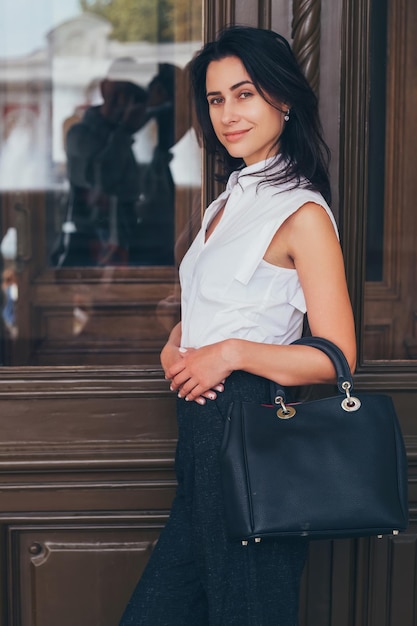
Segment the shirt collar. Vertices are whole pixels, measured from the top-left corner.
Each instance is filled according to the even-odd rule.
[[[282,169],[284,169],[286,161],[279,155],[278,155],[247,166],[239,170],[232,172],[228,180],[226,189],[229,191],[239,182],[240,186],[244,188],[253,183],[262,180],[263,175],[270,175]],[[276,165],[268,170],[265,174],[263,172],[264,169],[269,167],[275,162]]]

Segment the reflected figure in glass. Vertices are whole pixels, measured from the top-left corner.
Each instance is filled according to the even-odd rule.
[[[160,64],[158,73],[145,88],[129,80],[105,78],[99,83],[103,104],[88,107],[81,120],[68,127],[65,139],[68,178],[70,186],[66,215],[59,241],[52,255],[53,266],[158,265],[173,265],[175,188],[169,165],[172,156],[169,151],[175,142],[174,118],[175,114],[175,67],[168,64]],[[151,161],[143,164],[137,160],[134,148],[135,136],[153,118],[157,128],[157,140]],[[117,77],[119,67],[133,75],[136,61],[129,59],[118,59],[108,73]]]

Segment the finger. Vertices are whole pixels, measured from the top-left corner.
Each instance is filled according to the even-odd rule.
[[[175,376],[185,369],[185,364],[183,360],[181,359],[168,368],[166,372],[166,376],[170,379],[174,379]]]
[[[204,395],[202,396],[210,400],[215,400],[217,397],[217,395],[214,390],[207,390],[209,391],[205,392],[201,395]]]
[[[193,379],[187,379],[183,384],[178,387],[178,397],[181,398],[191,399],[193,400],[199,395],[203,395],[204,388],[200,386],[199,392],[194,394],[194,397],[188,398],[189,395],[195,390],[198,385]]]
[[[189,376],[189,373],[184,369],[176,375],[172,377],[171,382],[170,389],[173,391],[179,390],[186,383],[191,380]],[[193,388],[191,384],[190,389]],[[188,392],[188,387],[187,390]]]
[[[204,397],[205,392],[203,387],[200,385],[196,385],[185,395],[181,395],[186,399],[184,400],[191,401],[196,400],[199,396]],[[183,390],[181,390],[181,394],[184,394]]]

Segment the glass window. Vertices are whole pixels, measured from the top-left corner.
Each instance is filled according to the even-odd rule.
[[[179,318],[178,265],[200,222],[201,157],[191,115],[187,65],[202,41],[201,2],[193,0],[42,0],[0,0],[0,196],[2,283],[2,348],[0,358],[2,365],[150,365],[159,363],[159,351],[173,325]]]
[[[417,14],[416,2],[408,2],[406,11],[388,0],[371,0],[370,74],[369,131],[367,218],[363,355],[365,361],[405,361],[417,359],[417,300],[416,267],[417,215],[415,209],[417,182],[415,171],[417,136],[417,126],[415,122],[415,87],[417,83],[417,46],[413,28]]]

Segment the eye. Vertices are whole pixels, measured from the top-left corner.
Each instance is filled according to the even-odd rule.
[[[252,95],[253,97],[253,93],[249,91],[244,91],[240,93],[239,96],[240,99],[246,99],[251,97]]]
[[[210,99],[208,101],[210,106],[214,106],[222,103],[223,101],[223,97],[219,96],[215,96],[217,97],[208,98]]]

